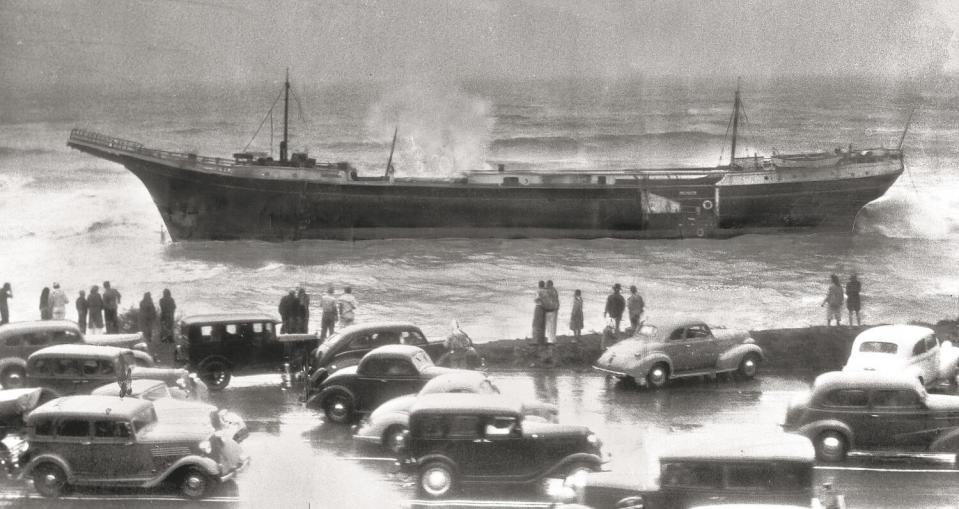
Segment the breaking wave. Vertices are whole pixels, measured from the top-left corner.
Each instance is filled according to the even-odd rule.
[[[959,237],[959,217],[955,212],[959,207],[959,200],[945,196],[920,196],[916,193],[891,190],[882,197],[866,205],[860,212],[856,220],[855,229],[856,233],[872,233],[891,238],[912,239],[947,239]]]

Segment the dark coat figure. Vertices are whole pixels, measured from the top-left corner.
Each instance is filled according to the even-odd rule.
[[[121,294],[115,289],[111,287],[109,281],[103,281],[104,291],[102,297],[104,313],[104,318],[107,334],[119,333],[118,312],[118,308],[121,301]]]
[[[169,289],[163,289],[163,295],[159,301],[160,313],[160,338],[162,342],[172,343],[174,340],[174,325],[176,306],[175,300],[172,297]]]
[[[310,310],[310,298],[306,291],[302,288],[299,288],[296,298],[296,328],[295,332],[304,333],[308,333]]]
[[[535,305],[534,310],[534,314],[532,324],[532,339],[536,344],[545,345],[546,341],[545,332],[546,319],[545,318],[545,306],[547,305],[549,298],[545,288],[545,281],[539,281],[537,294],[534,300]]]
[[[283,333],[290,333],[294,332],[295,324],[295,315],[298,307],[295,292],[294,290],[290,290],[287,295],[281,298],[278,309],[281,319],[282,324],[280,332]]]
[[[103,314],[103,303],[98,286],[92,286],[87,300],[88,326],[91,334],[99,334],[103,332],[104,323]]]
[[[82,333],[86,334],[87,324],[87,300],[85,290],[80,290],[75,304],[77,312],[77,323]]]
[[[626,305],[625,299],[621,294],[621,285],[617,283],[613,287],[613,292],[608,296],[604,312],[604,317],[608,317],[613,319],[615,323],[614,331],[618,333],[620,329],[620,324]]]
[[[852,274],[846,285],[845,294],[846,292],[846,305],[849,315],[849,320],[850,326],[853,322],[853,315],[855,312],[856,321],[857,325],[861,325],[860,308],[861,310],[861,284],[856,274]]]
[[[581,335],[581,332],[584,327],[583,302],[581,292],[578,288],[574,293],[570,317],[569,328],[573,331],[575,339],[579,339]]]
[[[0,324],[4,324],[9,323],[9,313],[8,300],[13,298],[11,284],[7,281],[0,290]]]
[[[48,320],[52,319],[52,309],[50,305],[49,299],[50,291],[49,287],[44,287],[41,293],[39,303],[39,308],[41,320]]]
[[[151,296],[150,292],[146,292],[139,304],[139,328],[147,342],[152,342],[153,332],[157,319],[157,311]]]

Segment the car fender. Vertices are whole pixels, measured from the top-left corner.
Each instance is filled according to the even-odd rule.
[[[760,361],[764,361],[765,357],[761,347],[755,344],[747,343],[743,343],[732,347],[720,354],[717,360],[716,367],[719,370],[734,370],[738,368],[742,360],[747,354],[754,353],[760,357]]]
[[[329,371],[324,367],[318,368],[310,375],[310,383],[312,386],[317,387],[329,376]]]
[[[930,452],[947,453],[959,453],[959,428],[955,428],[944,433],[931,443],[929,447]]]
[[[566,456],[546,470],[541,477],[548,477],[552,474],[562,472],[564,468],[575,463],[586,463],[596,467],[597,470],[601,469],[602,465],[602,459],[598,456],[594,454],[581,452],[582,453],[576,453]]]
[[[233,363],[227,358],[221,355],[211,355],[204,357],[198,364],[197,362],[198,369],[202,369],[203,366],[208,363],[214,361],[218,361],[222,362],[228,366],[231,370],[233,367]]]
[[[661,362],[666,363],[671,373],[674,369],[670,358],[665,354],[661,352],[654,352],[643,357],[636,362],[635,366],[624,370],[627,375],[631,376],[639,382],[645,380],[651,368],[656,364]]]
[[[74,479],[74,475],[72,470],[64,459],[58,455],[50,453],[44,453],[31,459],[21,470],[18,477],[20,479],[24,479],[30,475],[35,467],[43,463],[53,463],[62,468],[66,475],[69,483],[72,483]]]
[[[181,458],[170,466],[161,474],[145,482],[142,486],[147,488],[157,486],[166,480],[178,470],[184,467],[197,467],[201,470],[215,479],[219,479],[221,473],[218,463],[210,458],[197,455],[191,455]]]
[[[431,453],[416,459],[416,465],[418,470],[423,465],[436,461],[449,465],[455,475],[458,475],[459,471],[459,467],[457,463],[446,455],[439,453]]]
[[[853,449],[855,442],[855,434],[849,425],[839,420],[831,419],[827,420],[821,420],[806,424],[798,428],[795,432],[805,436],[812,441],[821,433],[825,431],[837,431],[843,434],[847,441],[849,449]]]
[[[354,392],[346,387],[341,385],[333,385],[324,388],[318,393],[307,400],[306,407],[313,409],[321,409],[322,401],[329,395],[336,392],[344,392],[355,401],[356,400]]]
[[[8,357],[6,358],[0,359],[0,373],[2,373],[7,369],[14,366],[19,367],[26,371],[26,362],[24,359],[17,357]]]

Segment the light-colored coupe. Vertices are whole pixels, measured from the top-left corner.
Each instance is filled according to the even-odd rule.
[[[932,329],[920,326],[899,324],[873,327],[859,334],[854,341],[851,352],[843,371],[875,371],[907,374],[917,378],[925,387],[931,387],[945,380],[955,387],[959,360],[959,347],[954,346],[950,341],[941,341]]]

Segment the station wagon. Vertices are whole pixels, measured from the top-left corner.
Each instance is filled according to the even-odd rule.
[[[71,485],[150,488],[165,482],[174,482],[182,495],[189,498],[203,498],[213,483],[231,479],[247,462],[239,445],[230,438],[213,433],[205,426],[166,426],[158,420],[153,403],[142,399],[101,396],[71,396],[50,401],[31,412],[27,419],[29,450],[22,476],[32,478],[36,490],[45,497],[58,497]]]

